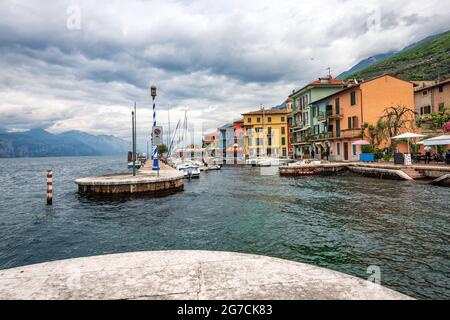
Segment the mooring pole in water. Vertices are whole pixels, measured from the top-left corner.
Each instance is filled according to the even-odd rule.
[[[133,110],[132,112],[132,159],[133,171],[133,175],[134,177],[136,173],[135,170],[135,133],[134,135],[135,129],[135,115]]]
[[[47,173],[47,205],[52,205],[52,182],[53,172],[52,170],[48,170]]]

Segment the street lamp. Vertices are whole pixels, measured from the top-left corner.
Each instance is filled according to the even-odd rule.
[[[153,137],[155,126],[156,128],[156,114],[155,107],[156,109],[155,103],[155,99],[157,95],[156,93],[156,89],[157,89],[155,85],[150,86],[150,93],[152,98],[153,106],[153,118],[152,139],[152,149],[153,165],[152,170],[157,171],[159,172],[160,168],[159,169],[158,154],[157,147],[154,143]]]

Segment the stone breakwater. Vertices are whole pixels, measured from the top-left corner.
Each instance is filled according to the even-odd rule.
[[[137,172],[136,176],[129,174],[121,174],[102,176],[97,176],[82,178],[75,180],[80,193],[89,194],[111,195],[130,194],[157,194],[167,192],[184,190],[184,180],[183,173],[179,172],[167,165],[161,163],[159,174],[146,166]]]
[[[228,252],[188,250],[184,251],[146,251],[78,258],[50,262],[4,270],[0,270],[0,299],[186,299],[190,300],[207,299],[330,299],[364,299],[403,300],[412,298],[405,295],[360,278],[312,265],[264,256]]]

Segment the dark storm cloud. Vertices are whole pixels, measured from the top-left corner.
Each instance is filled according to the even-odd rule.
[[[67,1],[46,2],[6,1],[0,2],[0,95],[0,126],[19,128],[42,126],[55,130],[76,129],[107,133],[128,134],[122,126],[128,124],[129,106],[136,100],[147,120],[150,116],[148,86],[156,82],[159,88],[158,103],[162,108],[171,105],[174,118],[181,117],[187,105],[195,118],[207,120],[208,126],[217,125],[239,116],[243,112],[263,104],[268,107],[280,103],[294,89],[315,78],[326,74],[325,68],[331,66],[336,75],[367,56],[401,47],[448,27],[448,5],[435,1],[426,5],[409,1],[361,2],[331,0],[319,3],[312,1],[283,1],[277,4],[267,1],[219,1],[211,2],[201,0],[192,2],[176,1],[111,1],[106,5],[85,1],[77,2],[81,11],[81,30],[69,30],[66,26],[68,16],[66,9],[74,3]],[[379,25],[372,26],[369,19],[374,19]],[[389,38],[385,33],[389,29]]]

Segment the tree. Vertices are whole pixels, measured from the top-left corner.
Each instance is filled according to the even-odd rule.
[[[369,143],[370,143],[370,148],[371,152],[375,152],[379,147],[379,146],[383,140],[384,136],[384,131],[386,127],[384,123],[383,122],[379,120],[375,126],[370,124],[366,123],[363,124],[362,131],[361,133],[363,138],[367,138]]]
[[[415,128],[415,117],[416,113],[412,109],[407,106],[398,105],[398,106],[386,108],[383,113],[379,121],[384,126],[383,133],[383,137],[391,141],[391,150],[395,149],[396,142],[392,140],[392,137],[397,136],[403,129],[407,129],[411,130]]]
[[[161,155],[168,152],[168,149],[166,145],[164,144],[159,145],[157,146],[158,154],[158,155],[162,156]]]

